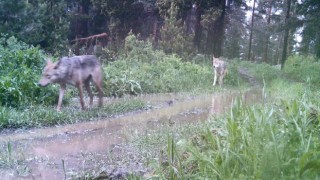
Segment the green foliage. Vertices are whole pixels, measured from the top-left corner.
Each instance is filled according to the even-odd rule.
[[[309,84],[313,87],[320,87],[320,83],[319,81],[320,77],[320,73],[319,68],[320,70],[320,64],[318,60],[313,57],[309,56],[293,56],[289,57],[286,63],[284,70],[288,75],[291,78],[297,81]]]
[[[258,64],[254,64],[248,61],[242,61],[241,63],[240,61],[240,66],[249,70],[251,75],[255,77],[258,81],[267,83],[268,84],[277,79],[278,78],[282,78],[283,76],[283,72],[278,68],[265,63]]]
[[[65,50],[69,27],[68,17],[66,12],[67,6],[67,2],[63,0],[52,1],[40,0],[27,1],[15,0],[2,0],[0,3],[0,32],[8,34],[9,36],[13,36],[22,41],[35,46],[39,45],[54,54],[60,51],[60,53],[67,50]]]
[[[155,171],[154,177],[160,177],[164,179],[205,179],[317,179],[320,175],[319,150],[320,146],[319,135],[320,116],[319,91],[311,86],[306,82],[301,83],[288,80],[288,76],[275,67],[264,64],[254,64],[245,62],[240,64],[251,70],[260,79],[265,79],[265,86],[263,90],[263,99],[262,104],[248,105],[243,103],[241,99],[236,99],[229,113],[219,117],[215,116],[208,119],[207,123],[191,126],[196,128],[185,127],[178,130],[173,130],[175,136],[167,140],[168,148],[167,152],[161,153],[159,158],[152,159],[150,165]],[[148,135],[148,148],[151,149],[166,140],[163,133],[154,138]],[[304,73],[311,79],[318,74],[305,69]],[[166,131],[167,135],[173,133]],[[300,64],[300,58],[296,59]]]
[[[155,50],[153,49],[151,41],[147,41],[139,40],[137,36],[135,36],[131,31],[126,38],[125,40],[124,51],[124,56],[120,58],[126,59],[127,61],[131,61],[149,63],[155,62],[160,60],[164,58],[166,55],[163,51]]]
[[[26,28],[20,25],[24,24],[24,22],[26,14],[26,9],[27,5],[25,1],[15,0],[4,0],[0,1],[0,32],[2,33],[17,32],[22,31],[23,28]]]
[[[316,179],[319,175],[319,160],[320,154],[318,150],[320,148],[319,137],[319,107],[319,102],[315,102],[309,101],[315,97],[313,93],[306,91],[302,97],[291,101],[282,100],[275,104],[265,104],[253,107],[246,105],[239,99],[235,102],[229,114],[219,118],[212,118],[205,127],[197,131],[193,138],[186,136],[181,137],[174,143],[172,139],[168,139],[168,146],[169,150],[166,154],[169,160],[168,166],[162,163],[154,164],[157,173],[153,176],[178,179],[183,176],[183,179],[289,179]]]
[[[203,66],[187,62],[182,62],[179,58],[174,55],[167,55],[162,51],[152,49],[152,43],[138,40],[136,36],[130,33],[127,37],[125,43],[124,54],[116,61],[111,63],[104,68],[105,74],[105,86],[108,92],[107,95],[112,96],[122,96],[126,94],[154,93],[167,92],[173,92],[203,88],[208,88],[213,79],[211,69],[209,66]]]
[[[163,52],[169,53],[173,53],[177,54],[182,57],[183,60],[187,60],[189,58],[191,54],[195,52],[195,50],[193,47],[193,35],[187,35],[185,32],[185,28],[178,24],[182,23],[177,20],[177,16],[178,10],[176,5],[172,0],[170,8],[167,13],[168,15],[164,17],[164,25],[161,29],[160,31],[161,35],[161,39],[159,42],[160,48],[165,51]]]
[[[212,80],[212,73],[210,67],[204,67],[187,62],[188,63],[183,63],[180,59],[174,56],[166,56],[164,59],[150,63],[146,63],[135,61],[119,60],[112,63],[104,69],[106,77],[106,86],[108,91],[108,95],[119,96],[126,94],[153,93],[166,92],[173,92],[210,87]]]
[[[227,74],[224,81],[225,84],[228,85],[235,87],[238,87],[243,85],[246,84],[246,80],[242,79],[244,78],[239,75],[239,69],[238,71],[239,66],[239,62],[235,59],[233,60],[227,61]]]
[[[7,38],[4,35],[0,40],[0,98],[1,100],[0,105],[19,107],[27,105],[32,105],[39,104],[44,102],[48,104],[52,104],[55,100],[56,94],[52,88],[41,88],[37,85],[44,63],[44,55],[38,48],[30,47],[24,43],[17,41],[17,39],[13,37]]]
[[[305,54],[312,54],[316,56],[318,58],[320,58],[320,34],[318,29],[320,28],[320,19],[319,21],[320,9],[319,3],[318,1],[310,0],[304,0],[303,3],[299,3],[297,6],[297,15],[299,16],[303,16],[303,23],[299,23],[299,26],[304,28],[301,28],[302,30],[301,34],[303,38],[302,39],[301,45],[299,49]]]

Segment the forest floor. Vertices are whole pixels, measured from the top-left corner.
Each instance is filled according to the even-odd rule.
[[[197,95],[188,93],[176,93],[144,95],[133,97],[143,100],[147,105],[147,109],[117,115],[111,118],[100,119],[74,124],[44,128],[20,130],[0,134],[0,146],[2,150],[6,149],[8,155],[0,158],[8,158],[9,165],[0,168],[0,173],[1,179],[66,179],[83,178],[87,176],[89,172],[99,178],[104,179],[123,179],[130,174],[146,176],[151,173],[149,169],[144,166],[144,158],[130,142],[133,136],[137,137],[146,135],[156,131],[162,127],[172,126],[179,127],[190,123],[194,123],[206,120],[212,116],[223,113],[229,108],[236,97],[242,97],[243,101],[248,103],[255,102],[261,97],[261,90],[258,83],[254,78],[250,77],[246,69],[240,69],[239,72],[243,77],[249,81],[252,88],[244,92],[233,90],[223,89],[215,94],[201,94]],[[117,99],[107,99],[104,101],[114,101]]]

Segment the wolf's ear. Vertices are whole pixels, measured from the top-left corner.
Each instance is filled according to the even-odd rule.
[[[212,61],[215,62],[216,62],[217,58],[213,57]]]

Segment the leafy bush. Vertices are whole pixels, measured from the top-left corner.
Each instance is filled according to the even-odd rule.
[[[140,40],[133,34],[129,33],[125,40],[124,51],[124,56],[120,57],[120,59],[124,59],[128,61],[141,62],[150,63],[158,61],[162,59],[166,56],[164,52],[162,51],[154,50],[150,41],[146,41]]]
[[[17,107],[26,105],[30,105],[37,104],[45,102],[45,103],[52,104],[56,99],[56,93],[53,92],[52,88],[41,88],[37,85],[44,63],[44,54],[37,48],[29,46],[13,37],[7,38],[3,36],[0,40],[0,97],[1,101],[0,104],[3,105]]]
[[[104,69],[106,78],[106,84],[108,95],[117,96],[121,96],[125,94],[154,93],[165,92],[172,92],[196,89],[199,88],[209,88],[212,81],[212,73],[210,68],[190,63],[189,62],[185,63],[175,56],[166,56],[164,59],[156,61],[152,63],[146,63],[134,61],[120,60],[111,63]]]

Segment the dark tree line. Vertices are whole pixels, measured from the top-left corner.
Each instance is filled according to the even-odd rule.
[[[95,45],[101,45],[105,47],[119,49],[129,32],[136,34],[141,40],[150,40],[156,48],[162,48],[168,53],[176,53],[186,58],[197,53],[212,54],[217,57],[222,56],[230,58],[239,58],[276,64],[284,63],[287,56],[296,53],[315,55],[320,58],[320,39],[319,28],[320,2],[311,0],[283,0],[279,1],[273,0],[251,0],[256,6],[249,6],[248,1],[242,0],[0,0],[0,32],[9,36],[14,36],[26,43],[41,47],[49,52],[63,54],[67,53],[69,48],[77,48],[76,54],[86,53]],[[302,39],[298,43],[297,39]]]

